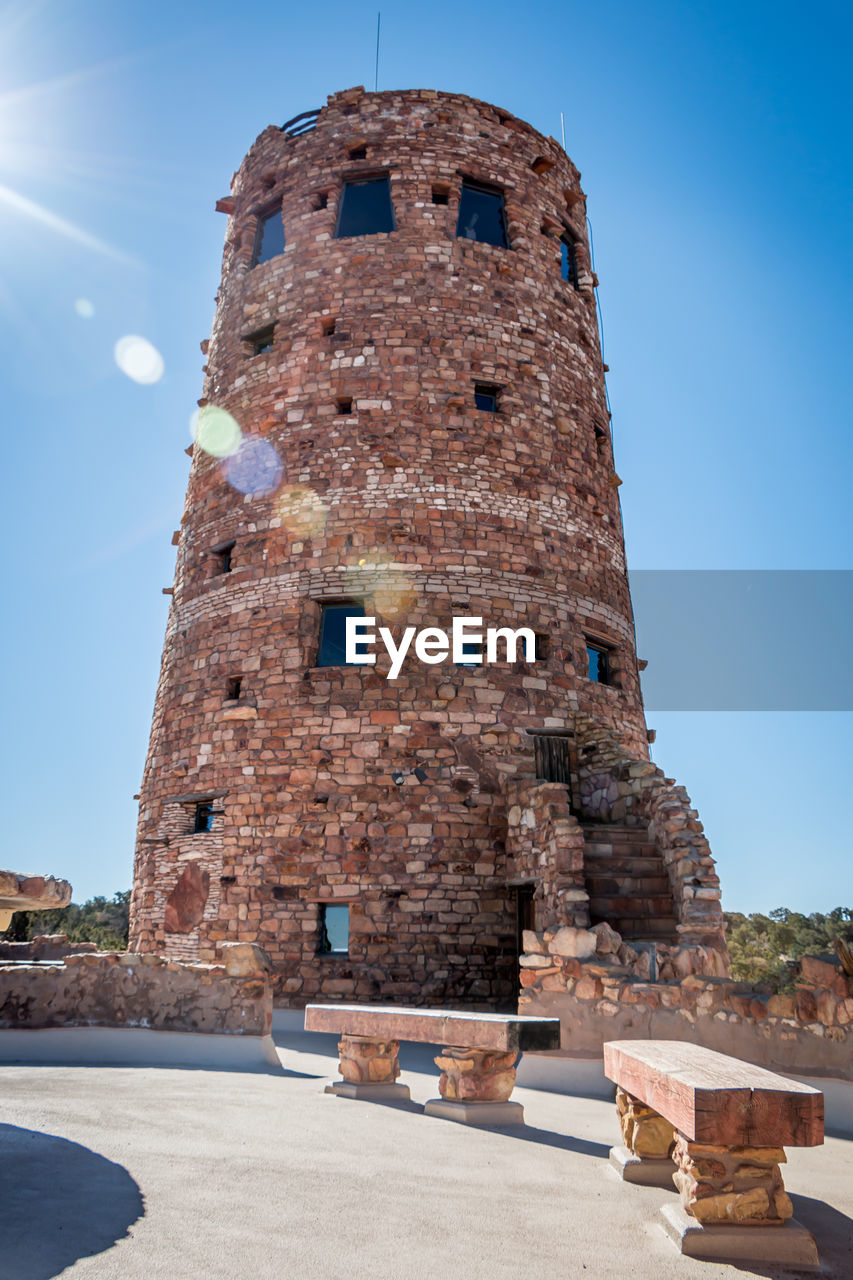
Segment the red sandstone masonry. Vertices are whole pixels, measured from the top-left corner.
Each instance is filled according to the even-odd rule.
[[[627,761],[648,761],[585,221],[580,175],[555,141],[486,102],[424,90],[370,94],[356,88],[330,97],[313,131],[292,140],[271,126],[256,141],[232,182],[218,307],[209,344],[203,401],[228,409],[243,429],[273,445],[285,469],[281,493],[245,499],[224,481],[218,461],[195,449],[181,528],[177,567],[141,800],[131,920],[131,946],[183,959],[211,960],[223,940],[259,941],[274,959],[276,995],[295,1005],[321,997],[512,1008],[517,984],[513,879],[533,880],[539,928],[572,918],[567,891],[582,882],[582,851],[567,879],[544,858],[535,832],[519,864],[508,819],[513,787],[536,780],[529,731],[599,726]],[[527,625],[551,638],[547,660],[471,669],[408,662],[393,685],[381,660],[374,669],[314,668],[321,601],[355,596],[384,622],[447,626],[455,613],[480,614],[488,625]],[[342,179],[388,171],[397,230],[350,239],[333,239]],[[504,189],[511,249],[470,242],[455,235],[462,174]],[[350,955],[317,957],[317,902],[350,905]],[[250,268],[258,214],[281,207],[287,242],[283,255]],[[614,688],[586,679],[585,633],[613,644]],[[192,799],[212,796],[221,810],[209,834],[192,834]],[[576,240],[578,288],[560,278],[560,237],[565,227]],[[474,381],[502,386],[499,414],[475,411]],[[181,877],[191,863],[210,891],[194,915]],[[386,606],[389,575],[411,590],[403,616],[395,620]],[[274,322],[273,349],[252,358],[245,336]],[[211,550],[233,539],[232,572],[216,577]],[[429,782],[393,786],[392,769],[427,769]],[[188,907],[181,931],[165,929],[169,899]],[[226,677],[242,677],[240,702],[226,702]],[[447,188],[448,205],[431,202],[434,183]],[[322,504],[325,523],[304,518]],[[352,413],[338,412],[341,397],[352,398]]]

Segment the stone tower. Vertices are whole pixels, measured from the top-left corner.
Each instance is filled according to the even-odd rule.
[[[130,945],[186,959],[213,960],[224,940],[256,940],[273,957],[279,1001],[296,1005],[319,996],[497,1008],[515,1004],[524,929],[576,929],[581,949],[598,936],[633,970],[725,972],[725,944],[712,858],[686,794],[650,763],[638,672],[580,175],[559,145],[507,112],[464,96],[423,90],[371,93],[358,88],[332,95],[323,109],[261,133],[217,207],[228,216],[222,274],[189,482],[140,809]],[[486,664],[471,651],[432,665],[410,654],[395,681],[381,646],[375,665],[346,665],[341,645],[345,617],[362,612],[399,636],[405,626],[450,628],[453,616],[480,616],[485,626],[532,629],[537,652]]]

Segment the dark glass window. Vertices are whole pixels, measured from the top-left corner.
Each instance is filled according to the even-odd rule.
[[[356,181],[345,181],[341,195],[336,234],[337,239],[392,231],[395,229],[389,178],[387,176]]]
[[[280,207],[273,211],[260,215],[257,227],[253,252],[252,263],[253,267],[265,262],[282,253],[285,246],[285,236]]]
[[[572,284],[574,288],[578,288],[577,268],[575,248],[574,244],[569,238],[564,236],[560,240],[561,250],[561,275],[562,279]]]
[[[482,661],[483,645],[475,641],[463,641],[462,646],[463,658],[455,665],[460,666],[479,666]]]
[[[212,829],[214,812],[212,801],[206,801],[195,804],[194,825],[193,829],[194,833],[209,833]]]
[[[486,412],[497,412],[498,406],[499,388],[495,385],[476,383],[474,389],[474,397],[476,409]]]
[[[319,644],[316,667],[349,665],[346,662],[345,645],[345,625],[347,617],[364,617],[364,607],[360,603],[349,603],[327,604],[322,606]]]
[[[456,236],[505,248],[509,247],[506,225],[503,193],[465,180],[462,187]]]
[[[349,908],[345,906],[321,904],[319,908],[319,942],[318,949],[320,954],[347,954],[349,949]]]
[[[605,647],[587,641],[586,649],[588,664],[588,679],[607,685],[611,684],[610,657],[609,652]]]

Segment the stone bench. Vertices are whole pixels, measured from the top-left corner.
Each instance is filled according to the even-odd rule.
[[[823,1143],[824,1127],[823,1094],[816,1089],[694,1044],[677,1041],[626,1040],[604,1043],[604,1073],[617,1086],[616,1101],[625,1146],[611,1150],[611,1162],[626,1181],[678,1188],[682,1204],[662,1208],[663,1227],[684,1253],[694,1257],[767,1263],[817,1270],[819,1263],[813,1236],[792,1218],[792,1207],[778,1166],[785,1161],[784,1146],[815,1146]]]
[[[326,1091],[340,1096],[374,1100],[409,1099],[409,1087],[396,1083],[400,1040],[446,1046],[434,1060],[440,1071],[439,1098],[425,1103],[425,1113],[471,1124],[504,1126],[524,1123],[522,1105],[509,1099],[516,1080],[516,1063],[520,1052],[560,1048],[560,1020],[508,1015],[336,1003],[307,1005],[305,1012],[305,1031],[339,1033],[340,1070],[343,1079],[327,1087]]]

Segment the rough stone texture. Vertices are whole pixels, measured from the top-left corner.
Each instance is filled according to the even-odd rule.
[[[203,964],[185,965],[155,955],[126,952],[69,955],[62,964],[43,966],[0,966],[0,1027],[27,1029],[82,1026],[139,1027],[162,1030],[263,1036],[270,1034],[272,1014],[271,988],[268,976],[259,970],[248,977],[228,977],[224,966]]]
[[[210,884],[210,876],[208,871],[200,866],[196,860],[184,866],[165,903],[164,926],[167,932],[187,934],[199,924],[203,917]]]
[[[516,1053],[499,1054],[477,1049],[446,1048],[434,1060],[440,1070],[439,1091],[445,1101],[480,1102],[505,1102],[509,1100],[516,1081]]]
[[[93,942],[70,943],[66,935],[38,935],[25,942],[0,942],[0,962],[54,961],[61,960],[68,955],[97,953],[97,944]]]
[[[338,1046],[340,1056],[339,1069],[344,1080],[350,1083],[363,1084],[394,1084],[399,1074],[399,1042],[395,1040],[379,1040],[361,1036],[343,1035]]]
[[[13,912],[64,908],[70,903],[72,888],[68,882],[51,876],[37,876],[0,869],[0,932],[8,928]]]
[[[799,977],[797,996],[772,996],[729,979],[692,973],[678,981],[649,982],[636,972],[637,964],[619,963],[624,947],[617,954],[603,953],[586,962],[556,955],[548,968],[527,966],[544,958],[532,949],[522,959],[519,1013],[561,1019],[563,1051],[599,1057],[605,1040],[630,1039],[668,1039],[692,1042],[773,1070],[853,1080],[853,980],[829,957],[815,963],[807,956],[801,962],[802,972],[825,985],[807,985]],[[535,935],[537,948],[547,946],[548,932]]]
[[[271,446],[283,469],[276,492],[243,494],[227,484],[218,460],[194,447],[140,810],[131,917],[131,946],[177,958],[212,960],[222,941],[260,942],[274,960],[276,997],[295,1006],[319,998],[510,1008],[517,988],[516,883],[533,884],[536,928],[590,927],[584,871],[585,835],[561,785],[537,783],[532,732],[568,734],[572,789],[582,820],[642,823],[666,859],[666,918],[681,930],[684,963],[703,946],[725,967],[724,943],[712,861],[689,802],[649,762],[636,656],[580,176],[558,144],[506,112],[472,98],[423,90],[371,94],[355,89],[331,95],[313,130],[294,138],[271,126],[255,142],[219,206],[228,216],[222,275],[201,403],[226,409],[258,447]],[[382,656],[375,667],[316,667],[320,602],[354,597],[389,627],[447,625],[455,614],[482,616],[486,625],[529,626],[543,638],[541,660],[474,667],[408,661],[393,684]],[[342,181],[388,171],[396,230],[347,239],[334,238]],[[461,174],[505,191],[509,250],[456,237]],[[349,906],[349,955],[319,955],[318,903]],[[211,877],[207,898],[188,915],[165,910],[189,859]],[[259,215],[281,208],[287,247],[278,257],[251,267]],[[610,646],[612,684],[587,679],[587,636]],[[474,382],[500,386],[498,413],[475,409]],[[562,235],[575,242],[577,284],[560,278]],[[211,831],[193,832],[194,803],[217,800]],[[274,323],[272,348],[253,356],[250,336]],[[390,774],[418,765],[429,775],[396,788]],[[222,573],[214,549],[233,542],[230,571]],[[226,684],[241,677],[240,699],[229,699]]]
[[[683,1209],[706,1226],[718,1223],[781,1226],[793,1215],[793,1207],[784,1187],[779,1165],[787,1159],[782,1148],[728,1147],[695,1143],[678,1133],[674,1153],[676,1167],[672,1180],[680,1192]]]
[[[633,1155],[641,1158],[664,1159],[671,1155],[676,1136],[672,1123],[667,1121],[651,1108],[621,1088],[617,1086],[616,1105],[625,1145]]]

